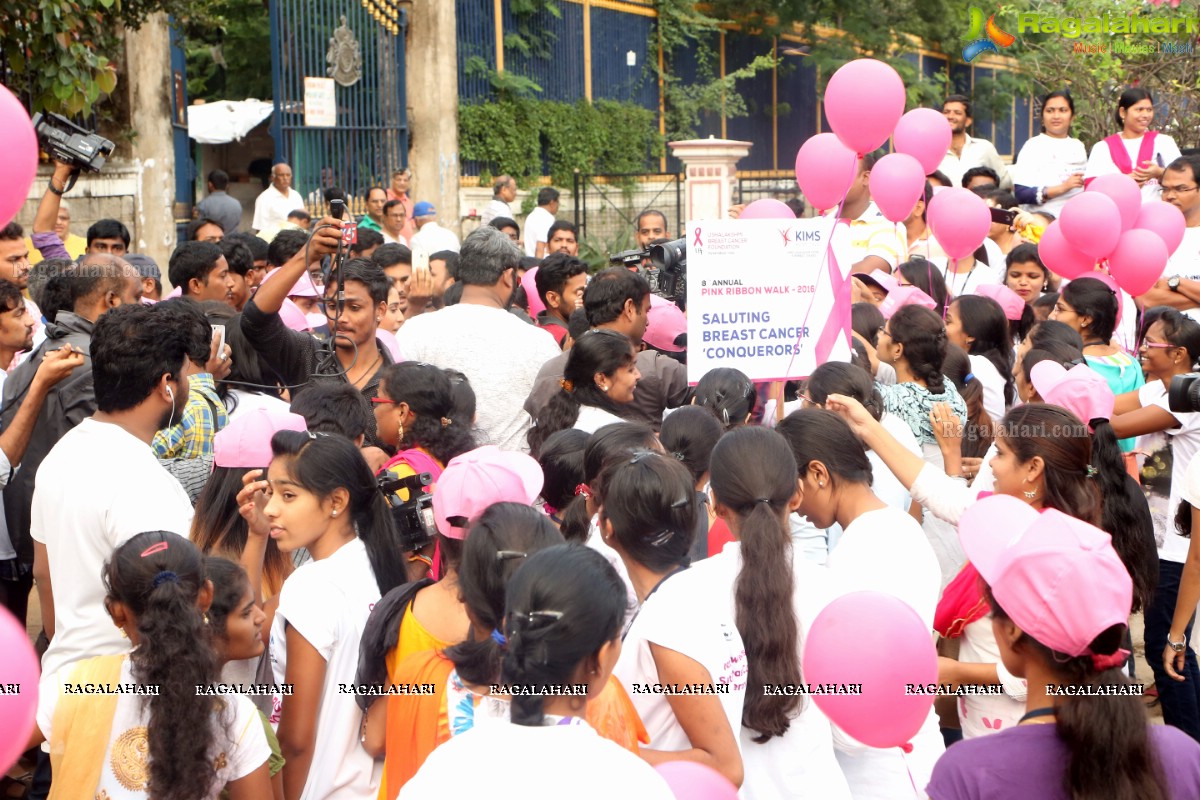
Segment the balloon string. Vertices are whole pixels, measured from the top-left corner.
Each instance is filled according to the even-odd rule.
[[[917,787],[910,767],[908,756],[912,752],[913,748],[911,741],[899,746],[902,752],[902,759],[913,790],[913,794],[915,798],[919,798],[923,796]]]

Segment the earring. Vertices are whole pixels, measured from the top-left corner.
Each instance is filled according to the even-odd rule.
[[[405,428],[402,420],[398,427],[398,440],[403,442],[405,435]]]
[[[820,481],[819,484],[819,488],[823,488],[825,484],[824,481]]]
[[[338,515],[339,511],[336,509],[332,511],[332,516],[335,517]]]
[[[601,389],[602,391],[607,393],[609,390],[609,386],[602,386]]]
[[[203,622],[205,625],[209,624],[209,618],[206,612],[203,615]]]
[[[128,635],[124,628],[119,628],[121,638],[126,639],[128,638]]]
[[[1024,491],[1023,493],[1025,497],[1029,500],[1035,499],[1037,495],[1037,490],[1031,491]]]

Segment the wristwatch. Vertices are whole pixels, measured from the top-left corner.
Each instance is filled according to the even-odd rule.
[[[1171,641],[1169,635],[1167,637],[1167,644],[1174,652],[1179,653],[1184,652],[1186,648],[1186,638],[1177,643]]]
[[[1175,276],[1168,279],[1167,284],[1168,288],[1172,291],[1177,293],[1180,292],[1180,283],[1181,279],[1179,276]]]

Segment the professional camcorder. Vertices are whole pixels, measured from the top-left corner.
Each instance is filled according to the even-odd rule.
[[[653,292],[682,306],[686,304],[686,241],[681,238],[675,240],[653,245],[648,250],[628,250],[611,255],[609,261],[611,265],[622,266],[640,271],[647,278]],[[650,266],[645,266],[648,259]]]
[[[402,550],[407,553],[416,551],[432,543],[437,530],[432,508],[432,495],[429,488],[433,483],[430,473],[421,473],[399,478],[394,477],[389,473],[385,472],[378,477],[378,487],[389,505],[400,537]],[[397,493],[400,490],[407,490],[409,500],[403,501]]]
[[[1172,380],[1168,394],[1169,407],[1172,412],[1193,412],[1200,411],[1200,373],[1191,373],[1175,376]]]
[[[64,117],[51,113],[38,113],[31,119],[41,147],[55,160],[72,166],[79,170],[99,172],[115,148],[114,143],[94,133],[76,125]],[[72,175],[71,184],[75,181]]]

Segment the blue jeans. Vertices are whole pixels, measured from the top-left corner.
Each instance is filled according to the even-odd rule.
[[[1185,681],[1179,682],[1169,677],[1165,672],[1162,655],[1165,648],[1179,590],[1183,567],[1182,563],[1160,559],[1158,584],[1150,604],[1144,611],[1145,630],[1144,641],[1147,660],[1154,676],[1165,723],[1179,728],[1200,742],[1200,671],[1194,651],[1189,647],[1186,651],[1184,669],[1178,672],[1185,676]],[[1190,641],[1194,619],[1188,623],[1184,638]]]

